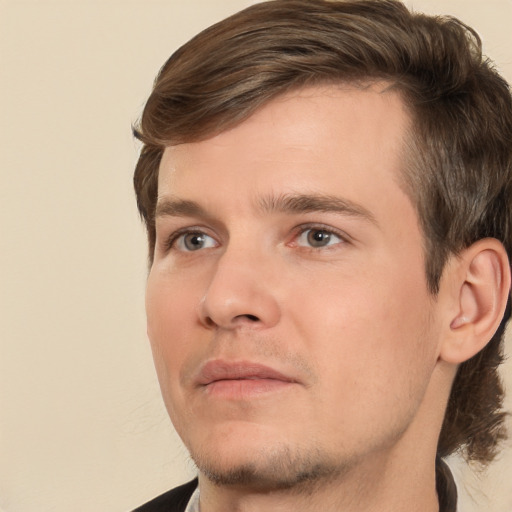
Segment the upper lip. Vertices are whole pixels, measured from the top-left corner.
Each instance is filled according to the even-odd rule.
[[[237,362],[231,362],[218,360],[208,362],[202,366],[198,374],[197,383],[204,386],[220,380],[266,379],[279,380],[285,382],[297,382],[295,379],[271,367],[258,363],[245,361]]]

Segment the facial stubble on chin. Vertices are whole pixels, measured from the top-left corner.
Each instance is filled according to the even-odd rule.
[[[204,475],[216,486],[225,486],[250,488],[256,491],[288,491],[300,494],[312,494],[318,487],[340,478],[349,471],[352,465],[348,460],[342,463],[333,460],[319,450],[312,450],[308,453],[293,453],[291,448],[287,446],[280,446],[267,451],[261,449],[257,461],[237,464],[227,467],[221,467],[218,459],[191,452],[191,456],[199,470]]]

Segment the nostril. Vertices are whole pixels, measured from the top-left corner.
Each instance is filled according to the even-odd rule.
[[[245,314],[241,315],[237,315],[231,320],[235,323],[232,325],[238,324],[238,321],[247,321],[252,323],[255,322],[260,322],[260,318],[255,315],[249,314]],[[208,328],[214,328],[218,326],[218,325],[212,317],[206,316],[203,321],[203,325]]]
[[[208,328],[209,326],[210,328],[215,326],[215,322],[209,317],[206,317],[204,321],[204,322]]]
[[[235,318],[235,320],[239,319],[243,320],[244,319],[248,320],[251,322],[259,322],[260,320],[257,316],[250,314],[244,314],[242,315],[237,315]]]

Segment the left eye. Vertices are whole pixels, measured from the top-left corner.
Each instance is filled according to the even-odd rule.
[[[175,240],[176,247],[180,250],[188,252],[207,248],[211,248],[216,246],[216,241],[211,237],[201,232],[189,232],[181,235]]]
[[[341,237],[330,231],[324,229],[316,228],[312,228],[305,230],[298,236],[297,241],[298,246],[307,246],[317,248],[319,248],[337,244],[343,241]]]

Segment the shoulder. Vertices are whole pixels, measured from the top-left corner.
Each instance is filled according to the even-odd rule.
[[[185,509],[192,495],[198,484],[197,478],[190,482],[175,488],[157,497],[132,511],[133,512],[183,512]]]

